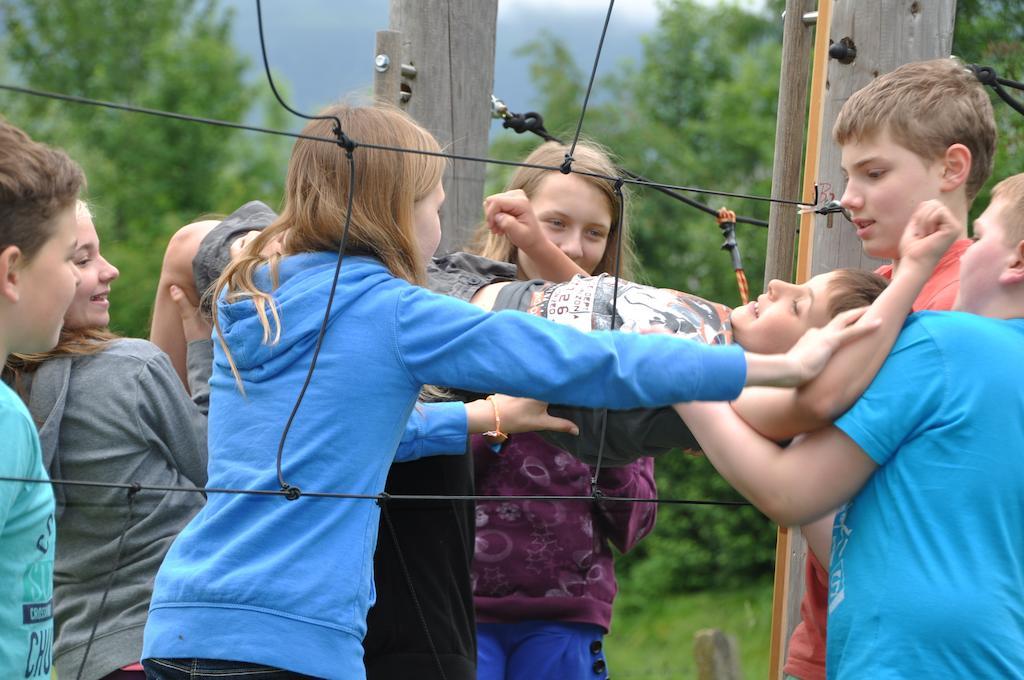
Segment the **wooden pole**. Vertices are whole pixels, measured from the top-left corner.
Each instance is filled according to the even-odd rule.
[[[792,199],[800,188],[801,161],[804,138],[812,30],[803,23],[803,14],[813,11],[817,0],[787,0],[784,21],[781,67],[772,181],[772,197]],[[798,219],[798,215],[793,206],[773,203],[770,207],[768,245],[766,256],[765,285],[772,279],[792,281]]]
[[[486,158],[490,123],[490,97],[493,86],[497,0],[390,0],[390,31],[378,34],[378,44],[395,51],[393,36],[383,34],[397,32],[401,42],[400,55],[388,54],[388,69],[381,74],[379,52],[374,57],[379,76],[375,81],[375,93],[379,90],[383,100],[398,104],[435,135],[447,153]],[[455,160],[449,164],[444,180],[447,197],[442,214],[442,240],[439,253],[449,252],[463,246],[480,218],[486,168],[484,163]],[[397,75],[399,91],[393,86]]]
[[[803,576],[807,547],[800,531],[780,527],[777,536],[776,561],[773,600],[770,664],[770,677],[781,678],[790,636],[800,619],[799,608],[803,593]],[[828,40],[833,0],[820,0],[818,7],[815,35],[803,183],[802,200],[812,204],[821,137],[824,93],[828,67]],[[805,213],[800,219],[801,230],[797,255],[796,282],[803,282],[808,278],[811,238],[809,230],[814,226]]]
[[[820,0],[818,12],[808,120],[807,149],[805,158],[802,200],[806,203],[814,203],[814,188],[817,180],[822,131],[825,92],[829,61],[828,53],[829,45],[829,34],[832,12],[832,0]],[[809,277],[814,225],[813,213],[804,213],[801,217],[801,233],[799,241],[797,260],[796,283],[804,283]]]
[[[956,5],[955,0],[877,0],[871,3],[852,0],[835,0],[831,10],[830,44],[843,43],[856,47],[856,58],[848,65],[832,59],[829,63],[818,136],[821,141],[816,164],[812,169],[809,155],[804,185],[804,200],[808,200],[807,189],[816,180],[823,194],[821,201],[840,198],[845,184],[840,170],[841,151],[832,139],[831,130],[843,104],[855,92],[873,79],[906,63],[950,55]],[[807,249],[806,257],[798,260],[797,281],[841,267],[873,269],[882,262],[865,256],[852,226],[839,217],[805,215],[801,230],[801,250]],[[784,661],[787,641],[799,620],[799,604],[803,594],[803,575],[802,556],[806,555],[806,547],[798,531],[781,532],[776,558],[787,560],[781,580],[783,601],[779,602],[780,566],[776,567],[776,601],[773,608],[786,618],[780,627],[785,632],[782,645],[776,648],[774,612],[772,659],[769,678],[781,678],[781,665],[776,663],[776,654]],[[808,151],[813,136],[808,130]]]

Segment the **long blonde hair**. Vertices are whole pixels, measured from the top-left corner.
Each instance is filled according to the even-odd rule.
[[[228,303],[251,298],[264,330],[263,343],[274,344],[281,336],[281,322],[270,291],[261,290],[253,279],[258,268],[268,264],[272,287],[278,286],[278,269],[281,257],[305,252],[338,251],[349,204],[350,166],[345,150],[337,144],[299,138],[294,145],[288,168],[283,209],[279,217],[258,235],[224,270],[214,286],[215,299],[225,289]],[[413,228],[413,206],[436,188],[445,170],[445,160],[437,156],[358,147],[353,151],[355,172],[351,218],[345,251],[372,254],[395,276],[420,285],[425,279],[425,269]],[[439,153],[440,147],[431,134],[398,109],[382,107],[355,107],[339,104],[327,108],[320,115],[337,117],[345,134],[358,143]],[[333,120],[316,119],[305,125],[302,135],[333,139]],[[214,324],[232,371],[241,386],[240,378],[220,330],[217,309],[214,304]],[[280,244],[279,252],[264,254],[274,243]]]
[[[628,234],[628,213],[629,195],[624,188],[621,202],[616,192],[614,182],[580,174],[576,176],[594,186],[606,198],[612,219],[612,223],[605,250],[593,273],[614,273],[616,252],[622,239],[622,259],[619,274],[624,278],[632,278],[635,261],[635,257]],[[592,141],[579,141],[574,151],[572,169],[611,177],[618,176],[618,171],[607,150]],[[518,264],[518,250],[505,235],[493,235],[484,223],[476,229],[470,248],[473,253],[495,260]],[[528,167],[518,167],[504,191],[520,189],[532,200],[543,181],[554,171]],[[527,164],[559,167],[570,147],[557,142],[545,142],[528,155],[523,162]],[[616,216],[622,212],[622,228],[620,233],[616,223]]]

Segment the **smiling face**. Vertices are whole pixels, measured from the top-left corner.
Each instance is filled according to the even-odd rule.
[[[109,299],[110,285],[119,275],[119,270],[102,257],[97,233],[91,217],[86,209],[80,205],[76,212],[77,237],[78,243],[73,262],[78,271],[81,282],[76,291],[73,300],[64,317],[64,326],[69,329],[103,328],[109,325]]]
[[[833,275],[826,273],[814,277],[804,284],[798,285],[775,280],[770,281],[764,294],[748,304],[734,309],[731,318],[734,340],[748,351],[760,353],[780,353],[789,350],[809,328],[824,326],[829,320],[830,281]]]
[[[440,243],[441,237],[440,211],[445,199],[445,193],[441,182],[438,183],[434,190],[422,199],[415,202],[413,210],[413,224],[415,236],[423,261],[427,262],[433,257]]]
[[[612,209],[605,195],[588,181],[576,175],[549,172],[530,199],[530,203],[547,237],[581,268],[593,275],[606,250],[612,223]],[[527,278],[539,278],[534,262],[521,250],[518,256],[518,264]]]
[[[869,255],[892,260],[898,258],[898,246],[904,230],[915,208],[923,201],[940,198],[944,166],[943,161],[926,162],[922,157],[893,141],[887,131],[883,131],[871,139],[845,143],[842,148],[842,169],[847,181],[841,203],[850,213],[865,252]]]

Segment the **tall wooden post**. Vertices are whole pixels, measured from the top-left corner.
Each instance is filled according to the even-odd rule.
[[[948,56],[951,50],[956,4],[956,0],[877,0],[870,2],[851,0],[833,0],[830,43],[842,43],[856,47],[856,58],[848,64],[830,59],[824,105],[821,148],[816,179],[824,195],[822,200],[841,197],[845,185],[840,168],[841,151],[832,139],[831,130],[842,106],[851,95],[877,77],[906,63]],[[814,215],[813,244],[810,266],[811,274],[823,273],[839,267],[875,268],[882,262],[864,255],[854,228],[841,217],[834,216],[830,222],[826,217]],[[789,587],[781,608],[788,613],[781,656],[784,660],[789,636],[800,619],[792,613],[797,611],[803,593],[802,582],[795,586],[792,571],[796,565],[790,564]],[[789,545],[783,549],[791,558],[806,551],[794,531],[790,531]],[[782,677],[779,667],[773,664],[769,671],[769,678]],[[773,649],[773,660],[778,650]]]
[[[801,163],[803,154],[811,43],[814,30],[803,22],[803,15],[814,10],[817,0],[787,0],[784,20],[782,54],[772,181],[772,197],[791,199],[797,196],[800,189]],[[792,281],[798,221],[798,214],[792,205],[771,203],[769,210],[769,230],[765,272],[765,285],[772,279]]]
[[[375,93],[378,98],[400,106],[435,135],[445,151],[452,154],[482,157],[487,156],[490,119],[490,97],[493,85],[497,0],[390,0],[390,30],[378,33],[378,51],[375,57],[376,78]],[[444,181],[447,197],[442,216],[442,240],[439,253],[457,249],[466,242],[481,214],[486,167],[484,163],[454,160],[447,169]]]
[[[813,68],[808,50],[810,36],[803,20],[804,3],[790,0],[787,4],[783,51],[783,64],[777,130],[787,130],[791,138],[793,126],[798,124],[802,133],[806,122],[807,129],[805,153],[801,154],[802,146],[791,143],[782,149],[783,159],[776,156],[775,165],[780,181],[785,181],[790,196],[796,195],[796,187],[802,185],[801,201],[813,202],[813,176],[816,170],[820,144],[823,109],[823,92],[827,76],[828,33],[831,20],[832,0],[820,0],[816,17]],[[779,527],[777,538],[770,651],[770,677],[781,677],[790,635],[799,621],[799,605],[803,592],[803,578],[807,547],[799,530]],[[785,263],[777,262],[774,268],[766,267],[766,285],[771,273],[778,273],[783,280],[793,280],[794,238],[798,222],[804,231],[798,249],[796,280],[802,283],[807,277],[810,244],[806,239],[810,222],[807,215],[798,216],[792,207],[772,204],[776,221],[774,239],[770,228],[769,255],[774,242],[776,257],[787,256]],[[782,95],[796,96],[799,91],[801,99],[783,106]],[[808,90],[807,75],[811,71],[810,106],[806,102]],[[786,83],[789,73],[801,78],[799,83]],[[800,182],[800,156],[804,156],[804,178]],[[776,147],[778,155],[781,138],[781,132],[777,132]],[[779,190],[773,182],[773,194],[779,196]],[[790,116],[790,120],[783,120],[784,115]]]

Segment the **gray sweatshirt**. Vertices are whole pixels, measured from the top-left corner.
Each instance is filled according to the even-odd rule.
[[[146,340],[124,339],[115,341],[98,354],[50,359],[30,375],[28,407],[40,431],[44,463],[52,478],[195,488],[204,487],[207,479],[206,408],[208,402],[209,340],[190,344],[189,376],[196,402],[189,398],[167,356]],[[206,501],[200,492],[143,491],[136,495],[130,514],[126,489],[57,485],[54,490],[57,501],[57,548],[54,575],[55,634],[54,662],[61,678],[76,678],[93,627],[99,620],[82,677],[93,680],[139,660],[153,579],[172,540]],[[123,530],[125,534],[119,561],[116,554]],[[101,611],[101,603],[109,582],[109,591]]]

